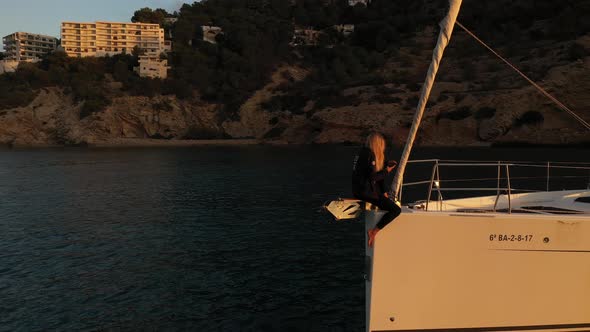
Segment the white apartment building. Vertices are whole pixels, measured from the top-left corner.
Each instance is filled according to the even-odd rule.
[[[2,38],[7,61],[8,60],[21,61],[32,61],[41,59],[45,55],[55,50],[57,46],[57,38],[49,36],[24,32],[16,32]]]
[[[147,52],[160,53],[165,47],[164,29],[160,28],[158,24],[138,23],[106,22],[98,21],[92,23],[70,22],[62,22],[61,30],[62,46],[67,54],[74,57],[100,56],[113,55],[123,53],[131,54],[135,46]]]
[[[167,78],[168,70],[169,68],[167,60],[160,58],[160,53],[155,53],[151,52],[144,55],[139,56],[139,66],[134,68],[134,70],[140,77],[159,78],[163,79]]]

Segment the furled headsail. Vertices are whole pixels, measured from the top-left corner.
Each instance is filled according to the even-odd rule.
[[[409,158],[418,129],[420,125],[429,96],[445,49],[450,41],[454,26],[461,6],[462,0],[449,0],[449,10],[447,15],[440,23],[441,29],[436,46],[433,52],[432,60],[424,83],[421,92],[421,94],[413,121],[404,150],[401,157],[391,188],[391,196],[397,198],[402,185],[405,168]]]

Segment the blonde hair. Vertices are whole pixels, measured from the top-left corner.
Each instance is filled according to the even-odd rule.
[[[381,171],[384,166],[384,158],[385,160],[384,152],[386,143],[384,138],[381,134],[377,133],[371,133],[367,138],[365,145],[372,151],[375,157],[375,163],[376,163],[375,167],[376,171]]]

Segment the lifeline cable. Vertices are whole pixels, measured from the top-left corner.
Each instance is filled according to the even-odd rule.
[[[523,73],[517,68],[495,51],[489,46],[464,26],[458,21],[455,22],[460,27],[477,41],[491,52],[514,70],[521,76],[530,83],[559,107],[564,110],[568,113],[584,126],[586,129],[590,130],[590,124],[554,97],[532,80]]]

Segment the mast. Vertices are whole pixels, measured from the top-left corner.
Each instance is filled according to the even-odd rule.
[[[441,30],[438,39],[437,44],[433,52],[432,60],[424,83],[421,92],[421,96],[419,100],[417,108],[404,150],[401,157],[391,188],[391,196],[397,199],[403,180],[406,165],[410,155],[417,132],[421,122],[425,107],[427,103],[444,51],[450,40],[456,20],[458,15],[462,0],[449,0],[449,10],[447,15],[440,23]]]

